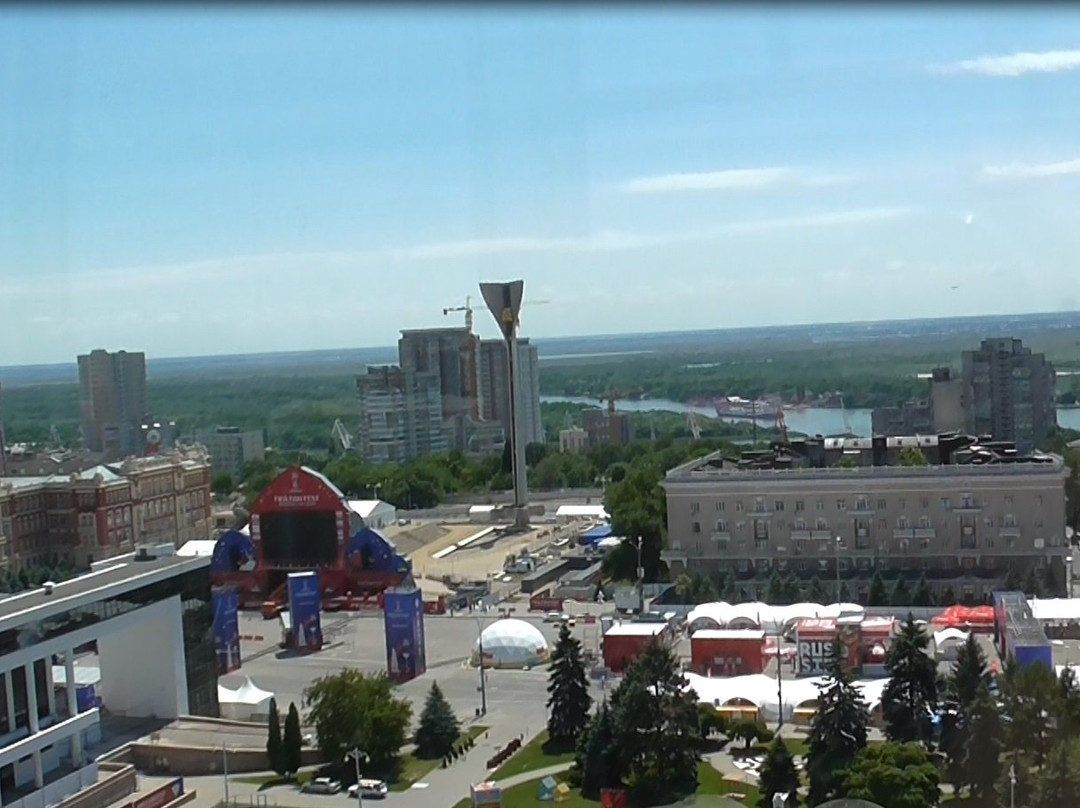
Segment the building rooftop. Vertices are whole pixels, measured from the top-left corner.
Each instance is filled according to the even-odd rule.
[[[107,598],[196,569],[209,565],[211,559],[206,556],[193,557],[167,556],[138,562],[129,555],[72,579],[55,584],[50,595],[42,587],[0,598],[0,631],[12,629],[27,623],[41,621],[54,614],[69,610],[85,603]]]
[[[613,624],[605,633],[604,636],[638,636],[647,637],[656,636],[665,631],[668,627],[667,622],[625,622]]]
[[[1064,468],[1063,458],[1043,453],[1019,454],[1014,444],[951,434],[863,438],[811,438],[772,444],[768,450],[745,451],[737,458],[726,456],[720,450],[667,471],[665,482],[693,482],[722,477],[773,477],[790,474],[839,478],[852,476],[917,477],[983,474],[987,475],[1044,473],[1061,474]],[[908,448],[921,450],[927,465],[903,465],[901,453]]]

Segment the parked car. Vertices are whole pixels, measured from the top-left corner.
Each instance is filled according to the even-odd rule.
[[[544,618],[544,623],[557,623],[561,621],[562,617],[559,612],[548,612]]]
[[[349,786],[347,795],[355,799],[359,790],[361,799],[382,799],[386,797],[388,793],[388,787],[387,783],[381,780],[369,779],[361,779],[359,783]]]
[[[341,786],[340,782],[324,777],[320,777],[307,781],[302,788],[303,792],[315,794],[335,794],[341,791]]]

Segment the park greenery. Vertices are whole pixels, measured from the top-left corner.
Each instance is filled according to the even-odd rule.
[[[548,697],[547,705],[549,714],[547,725],[550,750],[554,752],[574,749],[588,723],[592,702],[588,689],[588,682],[580,640],[572,636],[568,625],[564,622],[561,626],[557,641],[551,655],[549,678],[547,687]]]
[[[461,733],[460,724],[452,708],[439,687],[437,682],[433,682],[420,715],[418,724],[414,737],[417,757],[424,759],[442,759],[450,754]]]
[[[299,772],[302,762],[302,738],[299,713],[294,702],[290,703],[283,734],[276,699],[271,698],[269,708],[268,735],[266,748],[270,768],[282,778],[293,778]]]
[[[338,771],[347,780],[353,773],[353,767],[344,765],[345,756],[351,750],[360,748],[366,756],[366,774],[395,782],[401,771],[401,749],[405,745],[412,714],[410,702],[396,695],[390,681],[384,673],[368,674],[355,669],[345,669],[338,673],[326,675],[317,679],[305,690],[304,699],[309,710],[308,721],[315,726],[321,758],[330,769]]]

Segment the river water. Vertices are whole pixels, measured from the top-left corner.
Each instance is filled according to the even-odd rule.
[[[802,410],[786,410],[784,414],[787,427],[790,431],[811,435],[832,435],[846,433],[845,413],[836,408],[809,408]],[[709,407],[689,407],[684,403],[663,399],[649,399],[640,401],[616,400],[616,410],[623,412],[638,412],[659,411],[683,413],[690,409],[699,414],[715,418],[715,410]],[[871,432],[871,409],[849,409],[845,411],[851,432],[859,436],[869,436]],[[1058,425],[1080,431],[1080,408],[1058,408]],[[541,396],[541,403],[569,403],[602,406],[597,399],[580,397],[550,396]],[[759,425],[772,426],[775,422],[770,416],[758,420]],[[722,419],[732,423],[748,423],[747,419]]]

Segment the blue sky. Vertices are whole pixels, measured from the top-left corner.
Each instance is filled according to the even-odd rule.
[[[157,356],[393,344],[400,328],[439,325],[442,307],[463,302],[481,280],[526,279],[525,334],[549,336],[1080,308],[1075,269],[1080,240],[1080,8],[1050,7],[964,11],[959,7],[671,7],[355,7],[64,7],[40,10],[0,6],[0,365],[67,360],[92,347],[143,349]],[[483,311],[476,318],[483,334],[495,335]]]

